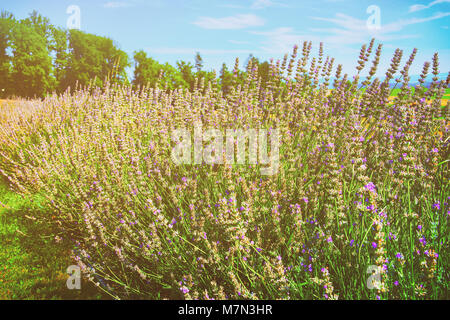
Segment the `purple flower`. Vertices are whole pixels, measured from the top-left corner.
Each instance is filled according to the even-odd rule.
[[[376,194],[377,193],[376,191],[376,187],[374,183],[370,182],[364,187],[367,189],[367,190],[371,192]]]
[[[398,280],[397,282],[396,280],[394,283],[395,286],[398,286],[399,284]]]
[[[354,242],[354,240],[352,239],[349,244],[351,246],[353,246]]]
[[[185,287],[181,287],[180,290],[185,294],[189,292],[189,289]]]
[[[440,210],[440,202],[438,201],[437,203],[433,204],[433,208],[437,209],[435,210]]]
[[[425,246],[427,242],[426,241],[425,237],[423,237],[419,239],[420,243],[424,246]]]
[[[372,242],[372,247],[375,249],[377,246],[376,242]]]

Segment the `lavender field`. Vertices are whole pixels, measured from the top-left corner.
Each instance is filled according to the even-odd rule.
[[[30,201],[28,216],[51,226],[46,235],[56,239],[54,246],[64,245],[70,248],[71,262],[81,268],[83,277],[93,282],[104,296],[125,299],[448,299],[450,190],[449,169],[449,111],[445,96],[450,80],[439,80],[439,57],[437,53],[425,64],[417,87],[409,86],[409,69],[417,53],[397,50],[383,79],[375,78],[383,46],[373,41],[361,47],[356,73],[348,76],[322,48],[314,53],[309,42],[304,42],[279,60],[270,62],[268,82],[262,87],[257,64],[248,63],[244,83],[233,81],[227,94],[220,89],[215,79],[196,78],[194,89],[171,89],[161,83],[137,88],[108,81],[101,87],[92,85],[30,102],[20,101],[4,105],[0,110],[0,172],[8,189]],[[191,132],[198,123],[225,133],[227,129],[264,129],[279,132],[278,169],[270,175],[262,174],[261,163],[206,163],[179,164],[173,161],[172,152],[177,143],[172,137],[173,130],[184,128]],[[393,84],[397,83],[396,97],[391,97]]]

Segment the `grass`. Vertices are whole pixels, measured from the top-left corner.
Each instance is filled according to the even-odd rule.
[[[33,215],[39,208],[39,196],[34,196],[33,201],[24,198],[9,190],[3,181],[0,185],[0,202],[3,204],[0,209],[0,300],[12,299],[99,299],[103,297],[89,281],[82,281],[82,290],[70,290],[65,286],[68,276],[65,272],[68,266],[74,264],[69,246],[56,245],[55,238],[56,233],[52,229],[50,225],[42,221],[32,219]]]
[[[445,89],[445,92],[441,99],[441,106],[446,106],[450,97],[450,89],[446,88],[448,89]],[[391,91],[390,98],[391,99],[398,96],[398,95],[401,90],[402,89],[396,88]],[[414,86],[411,90],[413,93],[415,90]]]

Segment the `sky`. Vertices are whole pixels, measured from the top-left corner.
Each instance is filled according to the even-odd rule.
[[[367,43],[373,38],[383,45],[379,76],[385,72],[396,47],[405,51],[403,61],[407,59],[414,47],[419,51],[409,74],[419,74],[425,61],[431,61],[434,52],[439,52],[441,72],[446,73],[450,72],[450,0],[252,0],[57,0],[0,0],[0,9],[10,11],[19,19],[25,18],[34,10],[49,18],[51,23],[65,28],[74,21],[78,21],[82,31],[112,38],[120,48],[132,56],[134,51],[143,50],[150,56],[163,63],[168,62],[174,65],[179,60],[194,62],[194,56],[197,51],[202,55],[205,69],[219,71],[223,62],[232,70],[235,58],[239,57],[242,68],[250,53],[261,60],[282,59],[285,53],[291,53],[294,44],[301,45],[305,40],[313,42],[313,53],[317,55],[319,43],[324,42],[325,54],[335,58],[337,63],[343,64],[345,72],[351,75],[355,74],[356,61],[362,44]],[[68,10],[72,5],[79,9],[79,19],[74,15],[75,11]]]

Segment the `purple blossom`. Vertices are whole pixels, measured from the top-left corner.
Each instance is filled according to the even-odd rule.
[[[375,194],[377,193],[375,184],[371,182],[369,182],[366,186],[365,184],[365,188],[369,191]]]
[[[189,289],[185,287],[181,287],[180,290],[184,293],[182,294],[187,294],[189,291]]]
[[[426,241],[425,237],[423,237],[419,239],[419,242],[424,246],[425,246],[427,242]]]

